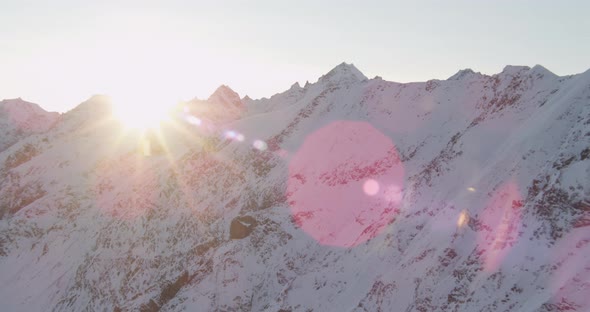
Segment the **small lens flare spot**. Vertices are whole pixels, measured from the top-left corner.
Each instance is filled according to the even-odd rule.
[[[236,134],[237,135],[235,131],[233,131],[229,130],[231,131],[226,131],[225,133],[225,137],[229,139],[232,139],[236,138]]]
[[[260,140],[255,140],[253,143],[254,148],[258,149],[259,150],[263,151],[267,149],[267,145],[264,141]]]
[[[463,210],[459,215],[458,219],[457,220],[457,227],[460,228],[464,227],[468,222],[469,220],[469,216],[467,212],[468,211]]]
[[[186,118],[187,122],[194,125],[200,126],[202,123],[201,119],[198,118],[194,116],[189,116],[187,117]]]
[[[363,185],[363,190],[367,195],[372,196],[376,195],[378,192],[380,187],[378,182],[376,180],[370,179],[369,178]]]
[[[476,190],[476,189],[472,187],[468,187],[467,190],[470,192],[475,192]]]
[[[245,138],[243,134],[237,134],[235,138],[237,141],[242,142],[246,139]]]

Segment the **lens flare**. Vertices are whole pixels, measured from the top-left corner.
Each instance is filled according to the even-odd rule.
[[[477,235],[478,237],[477,248],[482,254],[482,258],[485,270],[489,272],[493,272],[501,266],[504,259],[510,252],[513,246],[518,242],[521,225],[521,216],[522,198],[517,184],[513,181],[509,181],[500,186],[487,205],[482,214],[477,218],[480,224]]]
[[[190,115],[186,117],[186,121],[191,124],[193,125],[200,126],[202,124],[202,120],[194,116]]]
[[[259,149],[257,150],[263,151],[267,149],[267,145],[264,141],[260,140],[255,140],[253,143],[254,148]]]
[[[469,216],[466,210],[463,210],[459,215],[459,216],[457,220],[457,226],[458,228],[462,228],[467,224],[469,220]]]
[[[389,138],[367,122],[336,121],[310,134],[294,155],[290,158],[288,183],[286,192],[294,220],[297,226],[322,245],[341,247],[353,247],[365,242],[380,234],[395,218],[399,212],[401,194],[404,178],[404,169],[395,147]]]
[[[226,131],[225,133],[225,137],[229,139],[232,139],[236,137],[236,133],[233,131]]]
[[[363,190],[367,195],[372,196],[376,195],[378,192],[380,187],[378,182],[372,179],[366,180],[363,186]]]

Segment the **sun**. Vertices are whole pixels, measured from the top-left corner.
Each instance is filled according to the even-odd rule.
[[[162,107],[152,106],[128,105],[115,105],[113,113],[114,115],[126,128],[140,130],[145,130],[153,128],[158,128],[162,122],[168,121],[169,119],[168,111]]]
[[[162,123],[169,122],[172,104],[159,98],[124,96],[115,96],[113,99],[113,115],[126,129],[144,131],[150,129],[156,129],[160,127]]]

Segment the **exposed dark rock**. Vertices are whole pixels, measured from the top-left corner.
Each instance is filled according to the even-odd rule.
[[[160,308],[156,302],[152,300],[151,299],[148,303],[141,306],[140,309],[141,312],[156,312],[160,310]]]
[[[232,220],[230,227],[230,239],[242,239],[250,235],[256,226],[257,222],[253,217],[249,216],[240,216],[242,217],[237,217]]]

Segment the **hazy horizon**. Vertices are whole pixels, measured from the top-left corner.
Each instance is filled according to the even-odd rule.
[[[548,1],[473,3],[467,1],[414,3],[299,2],[297,6],[263,1],[255,4],[241,2],[205,3],[174,2],[163,4],[136,2],[132,4],[99,3],[83,4],[73,1],[60,1],[49,4],[37,4],[33,7],[22,1],[7,1],[0,13],[0,28],[10,30],[0,33],[0,68],[4,69],[0,81],[0,99],[21,97],[51,111],[67,111],[94,94],[106,94],[129,98],[153,97],[173,101],[208,97],[220,84],[228,85],[242,96],[248,95],[253,98],[267,97],[285,90],[295,82],[313,81],[341,62],[353,63],[369,78],[378,75],[389,81],[405,82],[445,79],[461,69],[468,68],[487,74],[499,73],[505,65],[542,65],[558,75],[577,74],[590,68],[590,22],[582,16],[590,7],[587,2],[573,1],[556,5]]]

